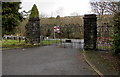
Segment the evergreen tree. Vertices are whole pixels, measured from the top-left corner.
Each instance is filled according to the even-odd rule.
[[[31,11],[30,18],[40,17],[39,16],[39,12],[36,5],[34,4]]]
[[[31,10],[31,13],[29,17],[29,20],[25,27],[26,27],[26,43],[35,44],[39,44],[40,42],[40,24],[39,13],[36,5],[34,4]]]
[[[16,25],[17,26],[18,26],[22,20],[24,18],[22,16],[19,12],[21,2],[3,2],[2,5],[2,31],[3,35],[6,34],[15,34]]]

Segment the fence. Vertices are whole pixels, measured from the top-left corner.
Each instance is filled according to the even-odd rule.
[[[112,37],[111,37],[113,33],[113,29],[112,26],[107,23],[101,23],[103,24],[98,24],[97,27],[97,49],[100,50],[111,50],[112,45],[111,41]],[[70,39],[84,39],[83,35],[84,37],[84,29],[82,24],[65,24],[61,26],[60,25],[61,35],[61,39],[69,38]],[[54,37],[54,32],[53,27],[56,25],[54,24],[41,24],[41,35],[44,36],[52,38]],[[56,34],[56,38],[60,38],[59,35]],[[83,41],[82,43],[79,43],[83,45]]]
[[[114,32],[113,33],[113,28],[110,24],[106,23],[103,23],[97,26],[97,49],[104,50],[111,50],[112,46],[111,39],[112,41],[112,35]]]

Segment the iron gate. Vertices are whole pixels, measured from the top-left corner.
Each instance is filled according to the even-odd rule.
[[[113,29],[111,25],[109,25],[109,23],[96,24],[97,23],[96,18],[95,18],[95,21],[91,19],[93,17],[93,18],[96,17],[96,15],[86,15],[87,17],[86,17],[86,20],[84,19],[85,21],[84,21],[84,25],[83,24],[63,24],[58,26],[60,26],[60,34],[54,33],[54,26],[56,26],[56,24],[43,24],[41,23],[41,27],[40,27],[41,31],[40,32],[41,32],[41,36],[43,36],[44,38],[49,37],[49,40],[59,40],[59,42],[56,42],[56,45],[62,46],[61,47],[82,48],[83,49],[85,44],[84,44],[85,42],[84,42],[84,39],[87,38],[85,36],[88,36],[89,35],[89,37],[88,37],[88,42],[91,42],[92,43],[91,41],[93,41],[93,44],[95,40],[94,39],[92,39],[93,38],[93,35],[89,34],[89,32],[93,32],[94,35],[94,29],[96,29],[96,37],[94,37],[96,40],[95,44],[96,44],[96,49],[99,49],[99,50],[111,50],[111,47],[112,47],[111,39],[113,38],[111,37],[113,33]],[[85,27],[84,28],[85,24],[86,24],[86,26],[88,26],[89,28],[85,29]],[[96,25],[96,28],[94,28],[91,26]],[[88,33],[85,35],[86,30],[88,30]],[[68,42],[67,40],[71,40],[71,42]],[[88,30],[88,29],[91,29],[91,28],[93,29],[93,31],[92,30]],[[91,38],[90,40],[89,38]],[[91,23],[91,22],[93,22]],[[87,20],[88,19],[88,20]],[[94,21],[94,22],[93,21]],[[87,24],[86,23],[87,23]],[[88,35],[87,34],[88,34]],[[87,42],[86,42],[87,43]],[[89,43],[88,44],[89,44]]]
[[[54,26],[57,26],[54,24],[41,24],[41,36],[49,37],[49,40],[58,40],[61,42],[56,42],[56,45],[59,45],[61,47],[67,48],[65,47],[69,48],[67,47],[74,48],[83,48],[83,45],[84,41],[83,43],[84,39],[83,41],[84,35],[83,37],[84,33],[83,25],[79,24],[69,24],[61,25],[60,28],[60,34],[56,33],[54,33]],[[68,40],[71,40],[71,42],[66,41]]]

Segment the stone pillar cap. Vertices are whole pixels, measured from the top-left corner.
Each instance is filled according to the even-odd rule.
[[[85,19],[89,18],[87,19],[91,18],[96,19],[96,17],[97,19],[96,14],[85,14],[83,18]]]
[[[29,21],[39,21],[41,19],[38,17],[33,18],[35,17],[31,18],[29,18]]]

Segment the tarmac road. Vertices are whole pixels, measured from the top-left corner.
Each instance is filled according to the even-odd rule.
[[[6,50],[2,52],[2,74],[5,75],[92,75],[93,73],[93,72],[90,68],[83,60],[80,55],[80,51],[79,49],[71,48],[61,48],[57,46],[45,46],[41,47],[33,48],[22,49]]]

